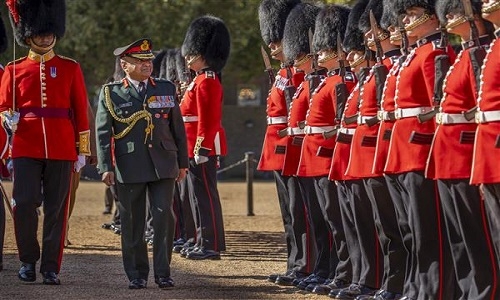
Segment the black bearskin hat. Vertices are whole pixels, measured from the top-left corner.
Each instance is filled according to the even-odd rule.
[[[161,62],[161,66],[160,70],[159,77],[162,78],[169,80],[173,82],[178,80],[177,72],[176,67],[176,54],[177,50],[175,49],[169,49],[165,51],[165,54]]]
[[[384,0],[370,0],[368,4],[360,18],[359,23],[359,29],[364,33],[368,32],[371,28],[370,19],[370,11],[372,11],[375,18],[379,27],[383,12],[383,1],[386,1]]]
[[[340,35],[341,41],[344,37],[347,23],[350,11],[350,8],[344,6],[334,5],[329,5],[320,10],[315,22],[315,30],[313,40],[313,48],[315,52],[322,50],[329,49],[337,52],[337,35]]]
[[[439,19],[442,24],[446,24],[447,20],[446,15],[449,13],[456,13],[464,15],[465,14],[463,5],[462,4],[462,0],[436,0],[436,13]],[[473,12],[476,15],[481,15],[482,1],[480,0],[470,0]]]
[[[395,9],[395,0],[383,0],[383,12],[382,16],[380,20],[380,25],[382,29],[387,30],[391,25],[393,26],[397,26],[398,24],[398,13]]]
[[[178,80],[182,82],[186,82],[190,81],[191,71],[189,68],[187,68],[186,62],[184,58],[181,54],[181,50],[178,48],[176,48],[175,55],[175,60],[176,70],[178,78]]]
[[[359,26],[359,21],[366,8],[368,4],[369,0],[358,0],[351,10],[349,16],[346,30],[345,35],[343,42],[344,50],[347,52],[353,51],[351,50],[365,51],[364,36],[363,32],[360,31]]]
[[[220,72],[222,70],[226,63],[230,53],[230,34],[222,19],[213,16],[207,15],[205,16],[199,17],[192,22],[187,30],[181,50],[184,57],[188,55],[201,55],[205,60],[209,67],[213,68],[216,72]]]
[[[283,44],[283,53],[287,61],[292,61],[299,58],[300,55],[306,54],[310,53],[309,36],[309,30],[310,28],[314,34],[315,24],[315,20],[321,8],[312,4],[306,3],[300,3],[290,12],[286,23],[282,42]]]
[[[154,58],[153,58],[152,62],[153,66],[153,70],[151,76],[154,77],[161,77],[160,75],[162,71],[162,62],[168,50],[167,49],[163,49],[158,51],[153,51]]]
[[[262,0],[260,4],[258,12],[261,34],[262,38],[267,46],[272,42],[278,42],[282,41],[284,29],[287,17],[290,12],[297,4],[301,2],[300,0]]]
[[[59,39],[64,35],[65,31],[66,9],[66,5],[64,0],[8,0],[7,3],[10,13],[10,18],[12,26],[15,32],[15,39],[20,46],[29,47],[25,40],[29,37],[52,33]]]
[[[4,52],[7,48],[8,44],[7,34],[6,33],[6,29],[3,21],[0,17],[0,53]]]
[[[419,7],[424,8],[427,12],[431,14],[435,14],[435,4],[436,0],[397,0],[395,4],[398,13],[402,14],[406,12],[406,10],[412,7]]]

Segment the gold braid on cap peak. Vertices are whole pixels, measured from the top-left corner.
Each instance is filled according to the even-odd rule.
[[[105,88],[105,104],[114,120],[121,123],[126,123],[128,126],[121,132],[117,134],[113,134],[113,136],[116,140],[122,138],[129,133],[138,121],[143,118],[147,121],[148,124],[145,130],[146,135],[145,138],[145,144],[148,135],[151,134],[152,139],[152,131],[154,127],[152,123],[151,113],[148,112],[145,108],[132,114],[132,115],[126,118],[121,118],[116,115],[113,104],[110,97],[109,91],[109,87],[107,85]]]
[[[86,130],[88,131],[79,132],[79,142],[76,142],[79,155],[91,156],[90,145],[90,130]]]

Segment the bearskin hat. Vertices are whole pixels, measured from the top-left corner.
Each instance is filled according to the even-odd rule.
[[[262,0],[260,4],[258,12],[261,34],[262,38],[267,46],[272,42],[278,42],[282,41],[284,29],[287,17],[290,12],[297,4],[301,2],[300,0]]]
[[[66,9],[66,5],[64,0],[8,0],[7,4],[9,8],[11,24],[15,32],[15,38],[18,44],[25,47],[29,47],[25,40],[32,36],[52,33],[59,39],[64,35],[65,31]]]
[[[364,33],[368,32],[371,28],[370,19],[370,11],[372,11],[375,18],[377,22],[377,25],[380,26],[380,21],[382,17],[383,11],[383,1],[386,1],[384,0],[370,0],[368,4],[360,18],[359,23],[358,25],[360,30]]]
[[[222,70],[226,63],[230,53],[230,34],[222,19],[213,16],[207,15],[206,16],[198,17],[192,22],[187,30],[181,50],[184,57],[188,55],[201,55],[205,60],[209,67],[213,68],[216,72],[220,72]]]
[[[365,51],[364,35],[359,28],[359,21],[367,6],[370,0],[358,0],[353,7],[350,12],[346,29],[345,36],[343,42],[344,49],[347,53],[353,50]]]
[[[461,0],[436,0],[436,13],[441,23],[446,25],[447,21],[446,14],[452,13],[465,14],[464,8]],[[480,0],[470,0],[473,11],[475,15],[481,15],[482,1]]]
[[[309,36],[309,30],[310,28],[314,34],[315,24],[315,20],[321,8],[312,4],[306,3],[300,3],[294,7],[287,18],[282,42],[283,44],[283,52],[286,59],[290,61],[297,59],[301,55],[310,53]]]
[[[112,81],[119,81],[123,79],[126,75],[121,65],[121,61],[120,57],[116,57],[115,60],[115,69],[112,77]]]
[[[435,14],[435,4],[436,0],[397,0],[395,4],[398,13],[402,14],[406,12],[406,10],[412,7],[419,7],[424,8],[427,12],[431,14]]]
[[[162,78],[169,80],[173,82],[178,80],[177,72],[176,67],[176,55],[177,49],[167,49],[166,51],[165,49],[165,54],[162,59],[159,77]]]
[[[187,68],[186,62],[184,58],[181,54],[181,50],[178,48],[176,48],[175,55],[175,60],[176,70],[178,78],[178,80],[182,82],[186,82],[190,81],[190,77],[194,77],[194,76],[189,68]]]
[[[321,9],[315,21],[315,30],[313,40],[313,48],[316,52],[321,50],[328,49],[335,51],[337,51],[337,36],[340,35],[341,41],[344,37],[348,18],[350,12],[350,8],[338,5],[328,5]]]
[[[393,26],[397,26],[398,24],[398,14],[396,10],[394,8],[395,4],[395,0],[383,0],[383,12],[382,16],[380,20],[380,25],[382,29],[387,30],[391,25]]]
[[[151,76],[156,77],[161,77],[160,74],[162,71],[162,62],[168,50],[167,49],[163,49],[158,51],[153,51],[154,57],[152,62],[153,66],[153,71]]]
[[[0,17],[0,53],[4,52],[7,48],[8,44],[7,34],[6,33],[6,29],[3,21]]]

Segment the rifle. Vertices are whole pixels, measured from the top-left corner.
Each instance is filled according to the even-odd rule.
[[[349,94],[344,78],[346,70],[345,65],[345,54],[342,48],[342,40],[339,33],[337,36],[337,59],[339,63],[339,74],[341,77],[341,82],[336,84],[335,88],[336,102],[336,109],[335,124],[339,124],[340,124],[345,107],[346,102]],[[329,139],[333,137],[337,134],[338,129],[338,125],[337,125],[335,129],[322,133],[324,139]]]
[[[402,57],[406,57],[409,53],[409,42],[408,37],[406,33],[405,27],[403,21],[404,16],[403,15],[399,15],[401,16],[398,16],[398,27],[400,35],[401,35],[402,41],[401,50],[402,48]]]
[[[470,36],[474,43],[475,48],[471,49],[469,53],[470,53],[471,62],[472,64],[475,77],[476,87],[476,92],[479,92],[480,83],[481,67],[483,62],[486,55],[486,51],[481,45],[479,38],[479,35],[475,20],[471,2],[468,0],[462,0],[464,11],[465,16],[470,26]],[[476,106],[463,113],[465,119],[469,121],[474,119],[478,106]]]
[[[434,109],[428,112],[417,115],[417,119],[421,124],[430,120],[439,112],[439,108],[441,100],[443,96],[443,83],[448,71],[450,67],[450,60],[448,54],[443,54],[435,57],[435,75],[434,86],[433,101]],[[446,50],[448,44],[448,40],[445,26],[441,26],[441,38],[439,48]]]
[[[312,73],[308,75],[309,89],[309,99],[311,98],[313,93],[316,88],[320,83],[321,79],[321,76],[318,71],[317,58],[317,54],[314,52],[313,47],[313,33],[311,28],[309,28],[308,34],[309,44],[309,48],[310,52],[309,55],[311,58],[311,63]]]
[[[372,10],[370,10],[370,22],[372,33],[373,39],[375,43],[377,49],[376,54],[376,58],[377,62],[373,69],[376,85],[376,91],[377,107],[380,109],[383,93],[384,85],[388,74],[388,70],[386,66],[382,64],[383,58],[383,51],[378,33],[379,32],[379,28]],[[372,126],[378,123],[378,119],[376,116],[366,122],[368,126]]]
[[[267,72],[269,78],[269,82],[271,86],[274,84],[275,78],[275,74],[273,69],[271,65],[269,57],[263,46],[261,46],[261,54],[264,62],[265,68],[265,72]]]

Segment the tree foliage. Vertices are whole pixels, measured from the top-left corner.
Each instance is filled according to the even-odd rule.
[[[175,48],[182,45],[186,29],[194,18],[207,14],[211,14],[224,20],[231,34],[231,55],[224,71],[223,79],[230,92],[239,83],[261,83],[264,76],[259,47],[263,44],[260,34],[257,12],[260,0],[143,0],[139,1],[125,0],[67,0],[66,33],[56,46],[57,53],[76,59],[82,65],[90,97],[94,94],[113,72],[115,59],[112,53],[115,48],[126,45],[142,37],[152,38],[154,49]],[[13,59],[13,39],[10,33],[10,46],[8,51],[0,56],[0,60],[5,63]],[[27,49],[16,46],[16,58],[26,55]],[[348,3],[354,1],[324,0],[311,2],[317,3]],[[6,28],[10,30],[5,7],[1,11]]]

